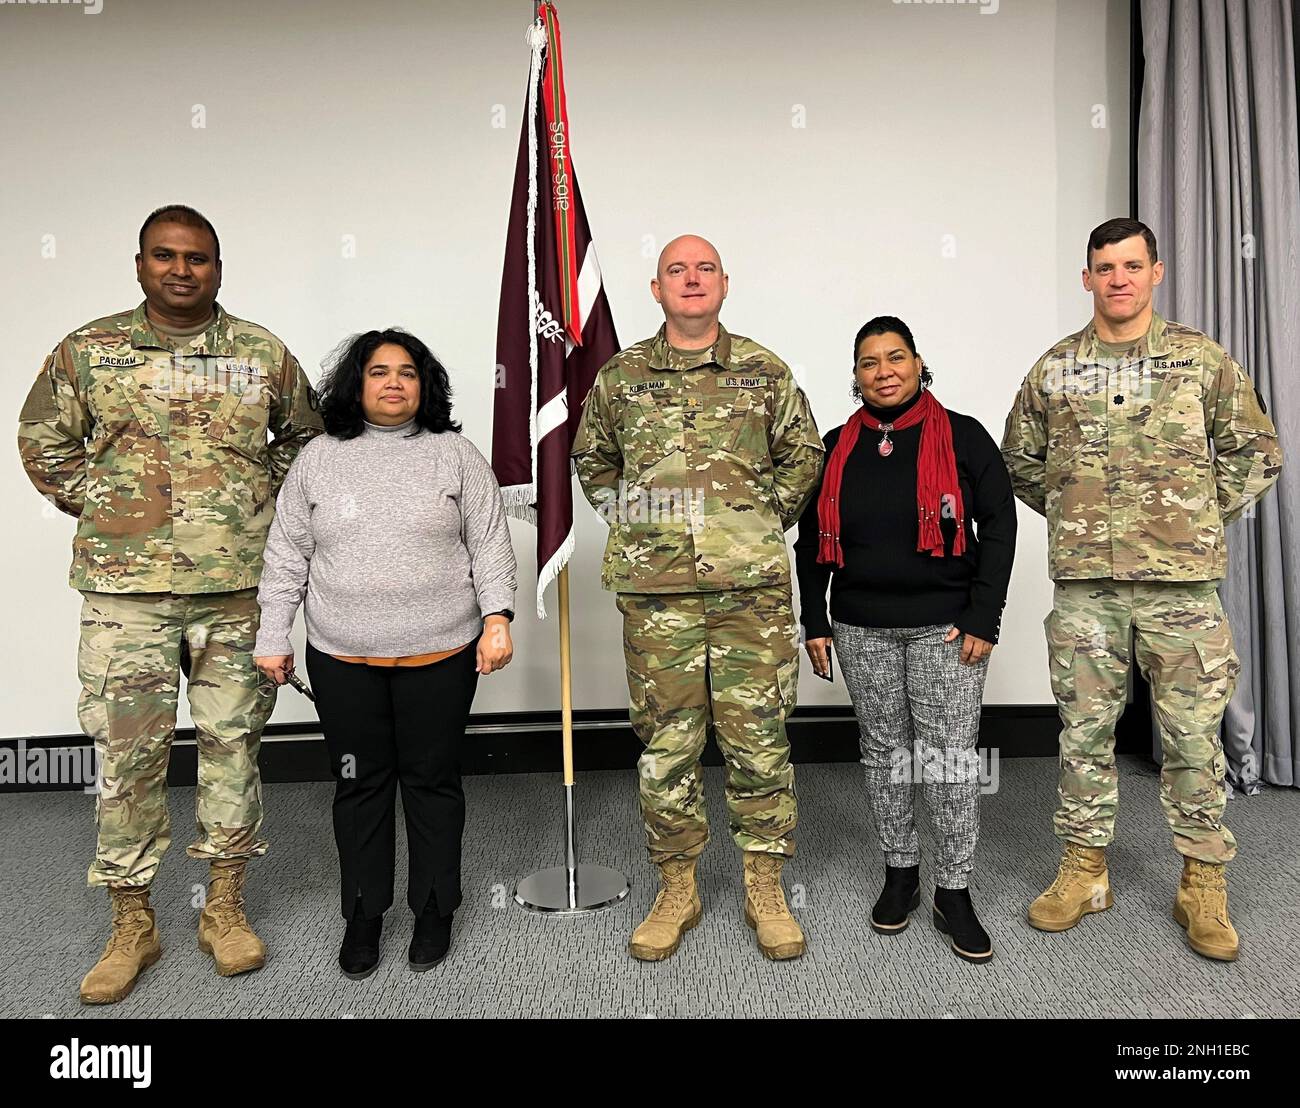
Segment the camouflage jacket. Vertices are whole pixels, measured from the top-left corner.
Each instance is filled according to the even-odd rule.
[[[1111,357],[1099,345],[1093,324],[1055,344],[1031,369],[1007,418],[1002,450],[1018,498],[1048,519],[1050,572],[1052,579],[1215,580],[1227,571],[1224,525],[1264,494],[1278,478],[1282,462],[1276,432],[1243,368],[1205,334],[1155,315],[1148,333],[1122,358]]]
[[[70,580],[76,589],[119,593],[168,592],[187,594],[238,590],[259,584],[264,542],[274,511],[274,496],[299,449],[323,428],[312,391],[297,361],[274,335],[258,325],[232,317],[217,305],[214,325],[181,345],[154,330],[141,307],[97,320],[69,334],[47,358],[21,410],[18,443],[25,468],[35,487],[62,511],[78,518]]]
[[[663,327],[656,336],[620,352],[601,369],[587,399],[572,453],[585,495],[611,527],[602,570],[602,586],[614,592],[668,593],[740,589],[790,583],[790,570],[784,530],[794,524],[819,478],[824,449],[805,395],[782,360],[753,341],[720,328],[716,344],[701,355],[685,358],[669,348]]]

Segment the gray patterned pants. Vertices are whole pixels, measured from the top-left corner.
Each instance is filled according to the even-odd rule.
[[[939,856],[933,877],[937,886],[952,889],[966,888],[978,835],[979,773],[976,745],[988,659],[974,666],[960,664],[961,635],[950,644],[943,641],[951,625],[910,628],[865,628],[833,622],[834,646],[860,727],[860,746],[869,798],[887,866],[905,867],[919,864],[919,845],[914,823],[914,788],[920,783],[934,824]]]

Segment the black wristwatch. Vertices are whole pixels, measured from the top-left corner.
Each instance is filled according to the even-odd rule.
[[[508,608],[484,614],[484,620],[492,615],[504,615],[508,621],[513,622],[514,612]]]

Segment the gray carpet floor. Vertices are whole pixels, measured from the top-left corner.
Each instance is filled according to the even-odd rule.
[[[96,958],[107,934],[106,896],[83,883],[93,839],[92,798],[79,793],[0,795],[0,950],[4,953],[0,1016],[267,1017],[882,1017],[1294,1017],[1300,1013],[1300,791],[1275,789],[1230,801],[1227,818],[1241,846],[1230,872],[1230,903],[1243,948],[1236,964],[1213,963],[1194,954],[1169,912],[1180,868],[1161,813],[1152,767],[1123,759],[1119,829],[1109,857],[1116,907],[1059,936],[1039,933],[1025,923],[1025,906],[1052,880],[1059,851],[1049,828],[1054,799],[1054,759],[1003,760],[999,790],[985,797],[973,894],[997,950],[993,963],[975,968],[953,957],[922,910],[903,934],[882,939],[865,922],[883,873],[856,764],[800,766],[799,854],[786,869],[786,887],[810,940],[805,958],[782,964],[765,961],[743,921],[741,866],[726,833],[720,770],[707,771],[706,791],[717,830],[700,868],[706,915],[673,959],[660,964],[639,964],[626,953],[626,938],[653,899],[653,872],[644,859],[632,772],[588,773],[579,783],[580,860],[618,867],[633,881],[629,899],[611,910],[578,919],[535,916],[512,903],[513,882],[534,869],[560,862],[561,788],[545,774],[466,778],[468,812],[463,873],[465,903],[456,917],[452,955],[438,969],[414,975],[405,964],[410,925],[403,873],[386,924],[382,964],[365,982],[344,980],[335,963],[341,932],[328,783],[267,786],[269,854],[250,870],[249,913],[271,954],[262,972],[220,979],[196,946],[194,895],[204,868],[183,854],[193,817],[193,789],[172,790],[173,841],[153,893],[165,951],[125,1001],[109,1008],[82,1008],[77,983]],[[926,861],[933,847],[922,818],[923,909],[930,891]]]

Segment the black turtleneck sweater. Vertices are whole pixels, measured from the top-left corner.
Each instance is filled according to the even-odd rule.
[[[917,550],[917,462],[922,424],[889,434],[895,448],[887,458],[878,454],[879,433],[864,429],[844,467],[840,500],[841,543],[844,567],[817,563],[820,483],[800,521],[794,549],[801,597],[801,622],[809,639],[831,635],[826,605],[827,583],[830,587],[830,615],[836,622],[865,627],[912,627],[951,623],[963,632],[996,643],[1015,551],[1016,509],[1010,480],[997,445],[977,420],[949,410],[957,472],[966,516],[966,553],[958,558],[951,553],[957,520],[941,519],[946,555],[940,558]],[[918,395],[893,409],[867,408],[880,421],[897,420],[919,400]],[[828,460],[844,427],[836,427],[824,437]]]

